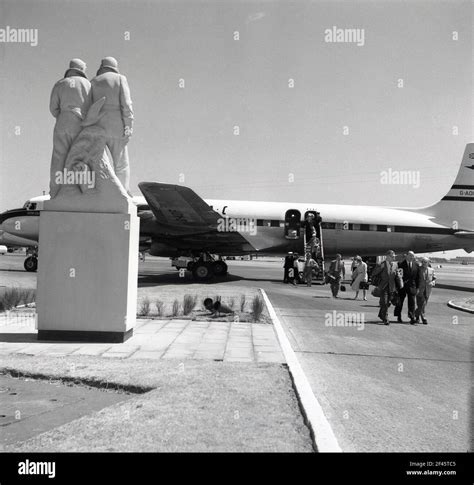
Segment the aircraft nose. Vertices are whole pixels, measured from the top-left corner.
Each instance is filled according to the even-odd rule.
[[[11,214],[11,212],[12,211],[8,210],[1,213],[0,214],[0,228],[3,228],[3,222],[9,218]]]

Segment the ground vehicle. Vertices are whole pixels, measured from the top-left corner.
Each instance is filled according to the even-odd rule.
[[[210,254],[205,254],[199,257],[182,256],[171,258],[171,265],[179,270],[186,269],[192,272],[194,277],[199,280],[206,280],[212,278],[212,276],[225,276],[228,271],[228,266],[223,260]]]
[[[179,270],[182,268],[189,269],[187,270],[192,270],[192,267],[194,263],[194,258],[185,256],[178,256],[180,257],[173,258],[171,259],[171,263],[172,267],[174,267]]]

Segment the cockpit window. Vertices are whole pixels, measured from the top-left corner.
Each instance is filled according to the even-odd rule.
[[[37,204],[33,202],[29,201],[28,201],[24,204],[23,208],[24,208],[28,210],[36,210],[36,208]]]

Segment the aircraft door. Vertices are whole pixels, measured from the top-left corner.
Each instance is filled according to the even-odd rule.
[[[295,209],[291,209],[285,212],[285,216],[284,233],[286,239],[290,239],[295,240],[300,238],[301,220],[301,212]]]

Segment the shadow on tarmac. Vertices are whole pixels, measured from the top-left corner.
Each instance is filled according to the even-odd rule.
[[[0,271],[5,272],[14,272],[23,273],[27,273],[25,269],[24,271],[23,267],[22,269],[3,269]]]
[[[172,284],[184,284],[188,285],[199,284],[205,284],[212,285],[240,281],[262,281],[272,283],[283,283],[280,279],[258,278],[244,277],[230,274],[224,277],[215,277],[209,281],[196,281],[188,271],[183,278],[179,276],[179,272],[161,273],[146,273],[142,273],[138,275],[138,287],[162,286]]]

